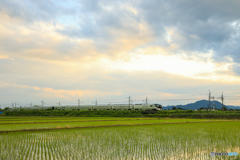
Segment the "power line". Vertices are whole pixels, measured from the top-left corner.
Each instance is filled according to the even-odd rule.
[[[118,98],[104,99],[98,100],[95,101],[95,105],[98,105],[97,102],[98,101],[99,104],[107,103],[108,104],[126,104],[128,103],[130,109],[130,105],[133,103],[143,103],[147,104],[151,102],[152,103],[157,103],[161,101],[162,102],[181,101],[202,100],[207,98],[179,98],[172,98],[174,97],[168,98],[154,98],[152,99],[147,96],[144,98],[145,97],[136,96],[139,98],[129,96],[128,99],[124,98]],[[87,105],[88,104],[92,105],[93,99],[89,100],[90,99],[85,99],[82,101],[81,102],[79,98],[78,101],[77,105],[72,101],[67,101],[59,102],[59,106],[64,105],[70,105],[75,106],[79,108],[81,104]],[[224,99],[225,101],[236,100],[240,100],[240,96],[227,96],[223,97],[223,92],[221,96],[222,97],[214,97],[215,100],[221,100],[222,104],[222,109],[224,105]],[[207,91],[209,91],[208,96],[209,106],[207,107],[211,108],[212,106],[211,104],[212,94],[210,90]],[[13,109],[15,107],[16,110],[18,104],[16,102],[11,104]],[[43,108],[45,103],[43,102],[45,101],[41,101],[41,104],[43,110]],[[55,105],[57,105],[54,103],[48,103],[48,106]],[[31,107],[32,107],[33,103],[31,103],[30,106]],[[28,106],[30,105],[28,104],[24,104]],[[40,104],[38,103],[34,103],[35,104]],[[200,96],[199,96],[197,97],[202,97]]]
[[[199,100],[204,98],[187,98],[189,99],[185,98],[186,99],[181,98],[183,99],[149,99],[152,101],[175,101],[188,100]]]

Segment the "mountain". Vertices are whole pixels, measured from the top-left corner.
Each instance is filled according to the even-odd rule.
[[[198,109],[202,107],[207,108],[209,104],[209,101],[205,100],[199,100],[201,101],[197,101],[194,103],[187,104],[185,105],[181,105],[169,106],[169,105],[164,107],[163,105],[163,110],[169,110],[167,109],[171,110],[174,107],[179,108],[177,107],[184,109],[191,109],[193,110]],[[220,102],[216,101],[214,101],[215,104],[215,108],[217,109],[221,109],[222,108],[222,104]],[[228,105],[225,107],[229,109],[231,108],[236,109],[240,109],[240,106],[234,106]],[[213,101],[211,101],[211,105],[212,105]]]
[[[227,108],[238,109],[240,109],[240,106],[237,106],[227,105]]]

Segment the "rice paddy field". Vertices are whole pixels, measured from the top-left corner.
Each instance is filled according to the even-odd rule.
[[[70,159],[88,160],[97,159],[101,160],[130,159],[142,160],[147,159],[165,160],[178,159],[239,159],[239,156],[219,156],[211,157],[209,152],[235,152],[240,153],[240,121],[215,120],[199,119],[169,119],[147,118],[136,118],[86,117],[83,118],[79,117],[8,117],[2,116],[0,119],[0,159],[24,159],[45,159],[49,160]]]

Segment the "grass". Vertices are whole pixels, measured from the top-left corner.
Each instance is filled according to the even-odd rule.
[[[158,160],[161,159],[165,160],[169,159],[211,159],[210,154],[211,151],[222,152],[239,152],[240,140],[240,121],[235,121],[217,122],[211,123],[186,123],[159,125],[125,126],[120,127],[96,128],[69,129],[42,131],[34,131],[4,133],[0,133],[0,154],[0,159],[79,159],[83,160],[96,159],[102,159],[106,160],[111,159],[154,159]],[[220,156],[215,159],[235,159],[240,157],[220,157]],[[176,122],[180,119],[164,119],[170,122]],[[186,121],[186,119],[182,119],[181,120]]]
[[[240,111],[203,111],[181,110],[172,110],[166,111],[168,110],[153,112],[145,111],[137,110],[139,111],[134,110],[130,111],[122,110],[85,110],[87,111],[79,110],[81,111],[75,110],[68,111],[66,110],[56,110],[36,111],[26,110],[23,110],[19,111],[12,111],[14,112],[7,111],[0,115],[0,117],[5,116],[58,116],[62,116],[83,117],[160,117],[179,118],[183,118],[214,119],[240,119]]]
[[[44,123],[61,122],[73,122],[90,121],[107,121],[116,120],[121,121],[130,120],[134,120],[145,119],[143,120],[158,119],[156,118],[131,118],[114,117],[116,118],[110,117],[38,117],[34,116],[36,117],[0,117],[0,124],[6,123],[10,124],[17,123]]]
[[[105,126],[121,126],[134,125],[155,124],[177,123],[186,123],[199,122],[218,121],[220,121],[216,119],[214,120],[204,119],[184,119],[154,118],[129,118],[101,117],[97,118],[95,117],[91,118],[87,117],[62,117],[64,118],[56,117],[50,117],[52,118],[46,117],[14,117],[2,118],[1,116],[0,121],[1,119],[0,128],[0,132],[7,131],[14,131],[29,130],[50,129],[72,128],[96,127]]]

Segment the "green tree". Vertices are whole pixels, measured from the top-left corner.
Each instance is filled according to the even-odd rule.
[[[4,111],[6,111],[11,107],[6,107],[5,106]]]
[[[222,109],[223,111],[227,111],[228,110],[224,105]]]

